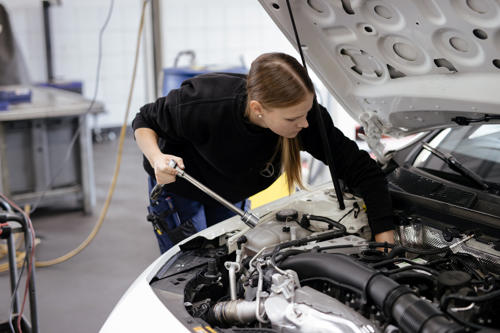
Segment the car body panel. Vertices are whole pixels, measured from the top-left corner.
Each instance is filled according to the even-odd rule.
[[[424,1],[416,0],[370,1],[348,0],[342,1],[322,0],[300,1],[290,1],[305,60],[350,115],[367,127],[379,127],[383,132],[397,136],[456,124],[451,120],[455,117],[477,118],[485,114],[500,114],[500,94],[496,93],[500,80],[500,33],[500,4],[496,1]],[[260,0],[262,6],[295,48],[297,44],[285,0]]]

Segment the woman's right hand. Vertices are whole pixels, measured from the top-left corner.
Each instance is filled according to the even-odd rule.
[[[182,158],[172,155],[164,154],[160,154],[154,158],[152,167],[153,166],[155,173],[156,180],[158,184],[168,184],[176,181],[176,177],[177,171],[169,166],[170,160],[174,160],[181,169],[184,169],[184,166]]]

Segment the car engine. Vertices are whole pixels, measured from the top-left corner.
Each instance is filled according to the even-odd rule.
[[[276,205],[261,213],[261,222],[253,229],[243,226],[212,239],[197,237],[181,246],[182,251],[168,262],[152,281],[151,286],[168,309],[185,320],[185,325],[192,329],[199,327],[208,332],[358,332],[363,333],[386,332],[493,332],[500,327],[500,243],[493,238],[484,237],[478,229],[466,232],[447,226],[429,223],[424,215],[396,209],[397,227],[395,244],[372,242],[362,201],[354,196],[346,198],[347,210],[335,211],[335,196],[331,188],[325,188],[299,196],[274,209]]]

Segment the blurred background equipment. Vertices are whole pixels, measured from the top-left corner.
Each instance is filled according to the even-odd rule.
[[[0,2],[0,86],[18,84],[27,84],[30,82],[27,68],[16,41],[14,37],[8,14],[4,7]]]
[[[0,191],[22,205],[29,204],[46,206],[67,204],[81,208],[88,214],[92,213],[95,202],[95,190],[92,151],[87,110],[91,102],[78,94],[48,87],[31,87],[31,101],[17,104],[10,104],[8,110],[0,112],[0,179]],[[79,130],[78,142],[75,149],[67,150],[68,144]],[[95,103],[89,113],[104,112],[103,103]],[[22,86],[10,86],[3,91],[27,89]]]
[[[241,65],[237,66],[230,66],[210,65],[200,66],[196,65],[196,55],[194,50],[183,50],[176,55],[173,66],[163,69],[163,87],[162,92],[165,97],[171,89],[179,88],[182,82],[187,79],[198,75],[213,72],[225,72],[232,73],[247,74],[248,70],[241,58]],[[189,59],[189,65],[180,67],[179,62],[185,61],[185,59]]]
[[[0,192],[0,239],[7,239],[7,251],[11,295],[9,305],[9,312],[8,321],[0,323],[0,332],[28,332],[39,333],[35,280],[35,267],[34,263],[35,245],[35,233],[29,216],[13,202]],[[14,234],[22,233],[24,236],[25,244],[23,256],[20,260],[16,260],[16,244]],[[26,270],[26,282],[21,304],[18,296],[21,283],[21,278]],[[27,299],[29,293],[29,300],[31,324],[23,315]],[[16,261],[22,261],[20,274],[18,273]]]

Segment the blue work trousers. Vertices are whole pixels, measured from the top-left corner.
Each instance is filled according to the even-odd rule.
[[[153,223],[154,231],[157,238],[161,253],[165,252],[177,243],[193,234],[235,215],[232,211],[221,205],[210,207],[206,207],[199,202],[182,197],[173,193],[163,191],[156,202],[150,201],[148,208],[148,220]],[[244,210],[248,209],[250,205],[249,199],[234,204]],[[151,193],[152,189],[156,185],[156,181],[153,177],[149,177],[148,184],[149,189],[148,193]]]

